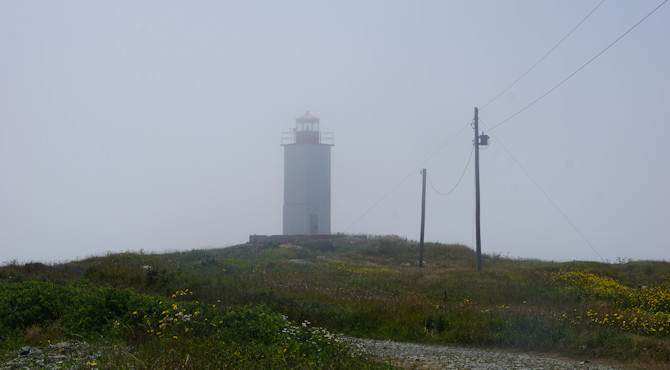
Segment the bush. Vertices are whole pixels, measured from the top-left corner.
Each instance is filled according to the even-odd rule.
[[[61,317],[69,305],[69,295],[66,289],[53,283],[47,283],[30,281],[16,283],[0,284],[0,322],[2,327],[12,329],[25,329],[35,325],[46,323],[57,320]]]

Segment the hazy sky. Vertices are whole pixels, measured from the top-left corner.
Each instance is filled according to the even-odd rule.
[[[290,130],[306,109],[321,119],[321,130],[335,132],[335,145],[332,150],[332,232],[395,234],[419,240],[422,167],[438,191],[445,192],[459,179],[471,152],[473,108],[487,103],[544,55],[601,1],[588,1],[178,1],[0,1],[0,6],[0,261],[59,261],[126,250],[153,252],[227,246],[245,242],[250,234],[280,234],[282,229],[283,163],[282,132]],[[482,251],[518,257],[556,260],[647,259],[670,260],[670,123],[670,5],[665,5],[568,81],[539,102],[492,131],[490,147],[481,151]],[[579,68],[663,1],[607,1],[551,54],[514,87],[479,112],[484,132],[527,105]],[[473,166],[471,162],[462,182],[450,196],[440,196],[428,186],[426,240],[473,245]]]

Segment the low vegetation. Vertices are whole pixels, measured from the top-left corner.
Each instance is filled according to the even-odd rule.
[[[473,251],[461,245],[428,244],[425,248],[425,268],[418,268],[418,245],[396,236],[372,238],[345,238],[286,244],[243,245],[229,248],[162,254],[116,254],[56,265],[10,263],[0,268],[0,353],[6,360],[24,345],[43,346],[56,341],[82,339],[105,348],[98,363],[74,364],[81,367],[109,366],[132,367],[243,368],[252,367],[312,367],[325,368],[378,367],[382,364],[351,353],[332,333],[383,339],[537,352],[625,365],[662,368],[670,365],[670,265],[666,262],[638,261],[556,263],[485,256],[483,272],[474,271]]]
[[[324,329],[311,327],[307,322],[297,325],[263,305],[230,307],[190,300],[186,301],[133,293],[129,290],[122,290],[81,282],[63,286],[50,282],[25,281],[0,285],[0,315],[2,319],[3,351],[26,344],[37,345],[51,343],[63,339],[82,338],[96,342],[108,349],[99,362],[69,363],[62,366],[94,367],[99,364],[108,367],[138,368],[179,367],[198,368],[339,367],[371,365],[362,358],[350,354],[345,346],[337,341],[335,336]],[[188,290],[175,292],[172,297],[192,296]]]

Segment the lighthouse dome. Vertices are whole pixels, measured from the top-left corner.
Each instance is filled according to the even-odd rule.
[[[303,115],[297,118],[296,119],[297,122],[319,122],[319,118],[315,116],[311,115],[309,111],[305,111],[307,112]]]

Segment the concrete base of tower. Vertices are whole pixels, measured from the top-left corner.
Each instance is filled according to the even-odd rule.
[[[249,244],[265,244],[269,243],[276,242],[283,244],[294,243],[304,241],[320,240],[331,239],[335,239],[347,237],[347,235],[341,234],[315,235],[258,235],[254,234],[249,236]]]

